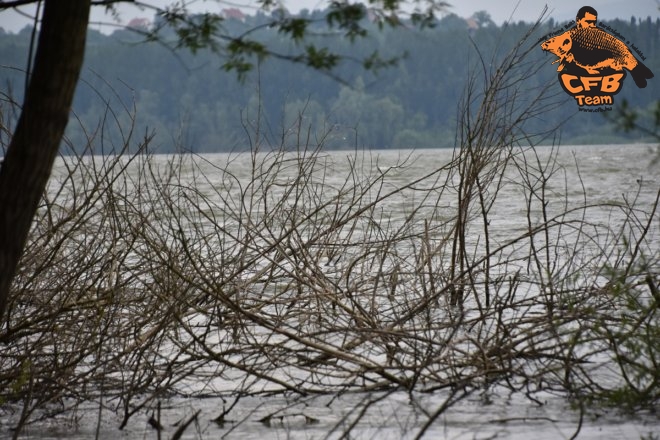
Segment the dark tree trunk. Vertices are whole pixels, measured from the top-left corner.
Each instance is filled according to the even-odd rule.
[[[25,245],[31,224],[49,177],[68,120],[71,105],[83,60],[90,6],[90,0],[46,0],[44,8],[34,67],[20,117],[0,170],[0,323],[4,319],[10,287]]]

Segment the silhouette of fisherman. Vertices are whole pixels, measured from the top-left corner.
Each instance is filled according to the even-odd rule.
[[[593,7],[589,6],[584,6],[578,10],[576,17],[576,27],[579,29],[583,28],[596,27],[597,17],[597,11]]]

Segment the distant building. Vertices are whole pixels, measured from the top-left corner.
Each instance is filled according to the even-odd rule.
[[[477,30],[480,27],[478,22],[477,21],[474,17],[472,17],[465,19],[469,31],[473,31]]]
[[[236,8],[226,8],[221,11],[223,16],[228,19],[232,19],[240,21],[244,21],[246,16],[245,15],[240,9]]]
[[[127,26],[128,28],[138,30],[148,30],[151,24],[149,20],[145,18],[134,18],[129,21],[129,22]]]

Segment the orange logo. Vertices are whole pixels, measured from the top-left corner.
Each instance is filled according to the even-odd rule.
[[[552,64],[558,63],[559,81],[564,90],[575,98],[579,107],[613,105],[613,96],[621,90],[627,71],[629,71],[636,85],[640,88],[646,87],[647,80],[654,76],[650,69],[635,57],[624,41],[602,29],[602,22],[597,26],[597,12],[593,7],[585,6],[578,11],[575,22],[570,23],[541,44],[542,49],[559,57]],[[604,110],[611,110],[610,106]]]

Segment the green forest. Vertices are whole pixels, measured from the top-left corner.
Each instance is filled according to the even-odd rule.
[[[454,146],[457,108],[469,79],[479,82],[485,69],[515,46],[532,25],[521,21],[497,26],[484,11],[467,20],[450,13],[422,29],[405,25],[377,30],[375,24],[366,38],[353,41],[320,30],[309,37],[314,44],[347,56],[331,74],[321,74],[311,68],[272,56],[258,62],[243,78],[223,68],[223,55],[203,48],[193,54],[185,50],[174,50],[163,41],[145,41],[145,35],[130,29],[119,29],[108,35],[90,29],[82,78],[77,90],[73,110],[78,123],[70,123],[66,137],[77,150],[90,139],[94,153],[108,153],[108,139],[113,139],[125,119],[134,114],[136,131],[154,135],[157,152],[191,151],[198,152],[238,151],[250,148],[256,134],[273,146],[323,142],[324,148],[409,148],[450,147]],[[531,67],[540,71],[524,88],[531,91],[549,87],[556,93],[557,107],[540,109],[538,117],[529,122],[530,133],[559,125],[562,144],[644,142],[640,134],[622,133],[600,113],[578,112],[574,100],[563,92],[557,80],[555,57],[542,51],[538,40],[567,24],[547,20],[531,40],[538,46]],[[638,89],[629,78],[614,103],[626,101],[634,108],[644,110],[654,107],[660,92],[660,20],[632,17],[602,22],[642,50],[645,64],[656,74],[645,89]],[[0,79],[11,100],[21,103],[32,29],[28,26],[16,35],[0,30]],[[258,29],[258,37],[276,53],[292,53],[297,43],[265,25],[272,17],[260,12],[252,16],[224,20],[223,25],[238,33]],[[396,64],[378,69],[367,69],[358,61],[376,50],[384,59],[397,58]],[[323,19],[325,11],[303,11],[300,16]],[[102,148],[98,137],[103,130],[106,142]]]

